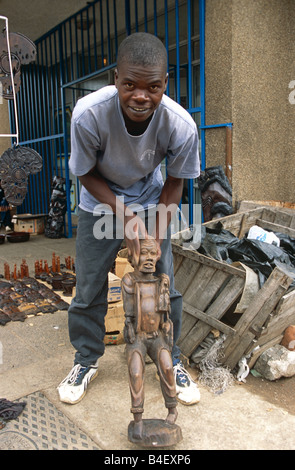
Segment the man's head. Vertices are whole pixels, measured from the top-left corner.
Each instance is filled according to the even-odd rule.
[[[167,51],[160,39],[153,35],[148,33],[134,33],[123,40],[118,50],[117,61],[117,70],[119,71],[123,63],[126,63],[134,65],[139,65],[145,67],[152,67],[161,65],[165,74],[167,70]]]
[[[119,99],[127,128],[133,125],[140,127],[141,124],[148,122],[159,105],[166,89],[168,77],[167,72],[167,55],[165,47],[157,37],[147,33],[136,33],[124,39],[119,48],[117,60],[117,68],[115,74],[115,83],[118,90]]]

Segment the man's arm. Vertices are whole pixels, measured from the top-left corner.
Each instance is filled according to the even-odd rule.
[[[183,179],[173,177],[168,175],[163,187],[161,195],[159,201],[158,208],[156,216],[156,225],[155,232],[154,236],[158,243],[159,248],[166,235],[166,231],[171,221],[172,216],[176,211],[181,200],[183,189]]]
[[[139,237],[140,232],[142,236],[146,236],[146,229],[144,224],[141,219],[137,216],[118,198],[116,196],[110,188],[105,180],[99,173],[95,167],[86,174],[78,177],[82,185],[86,188],[89,193],[102,203],[110,206],[112,210],[119,218],[122,222],[124,227],[124,233],[129,255],[134,256],[134,258],[138,264],[140,250]]]

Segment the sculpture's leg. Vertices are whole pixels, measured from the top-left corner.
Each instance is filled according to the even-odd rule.
[[[132,406],[131,411],[134,417],[133,438],[138,439],[142,439],[143,425],[142,419],[144,399],[144,363],[141,354],[137,351],[133,351],[130,357],[129,364],[129,381],[131,396]]]
[[[170,424],[174,424],[177,418],[178,414],[176,406],[177,406],[176,392],[175,379],[174,380],[173,366],[170,352],[167,349],[163,348],[159,351],[158,361],[159,359],[158,366],[161,386],[163,395],[165,400],[165,404],[168,410],[168,414],[166,420],[166,422]]]

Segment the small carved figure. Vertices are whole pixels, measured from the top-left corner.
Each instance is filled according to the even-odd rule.
[[[134,417],[131,428],[129,439],[135,442],[140,442],[145,438],[144,421],[149,421],[150,428],[150,421],[155,421],[154,425],[162,428],[161,434],[165,434],[170,431],[169,426],[176,426],[178,437],[181,433],[180,428],[175,423],[177,416],[177,407],[176,391],[171,354],[173,335],[173,326],[169,316],[170,311],[169,278],[166,274],[161,274],[158,278],[154,275],[157,258],[157,248],[156,241],[152,238],[140,240],[140,253],[138,265],[134,265],[134,260],[130,260],[134,267],[134,272],[126,273],[122,280],[122,292],[125,316],[124,340],[125,338],[129,375],[129,383],[131,395],[131,411]],[[145,357],[147,353],[157,366],[161,388],[168,414],[164,423],[164,432],[162,420],[142,420],[144,409],[144,381]],[[164,446],[165,437],[160,439]]]

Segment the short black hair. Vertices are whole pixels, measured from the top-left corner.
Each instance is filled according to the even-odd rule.
[[[167,69],[167,52],[165,47],[159,38],[149,33],[134,33],[125,38],[119,46],[117,58],[117,68],[119,69],[121,62],[127,62],[135,65],[148,66],[153,66],[162,64],[166,71]]]

